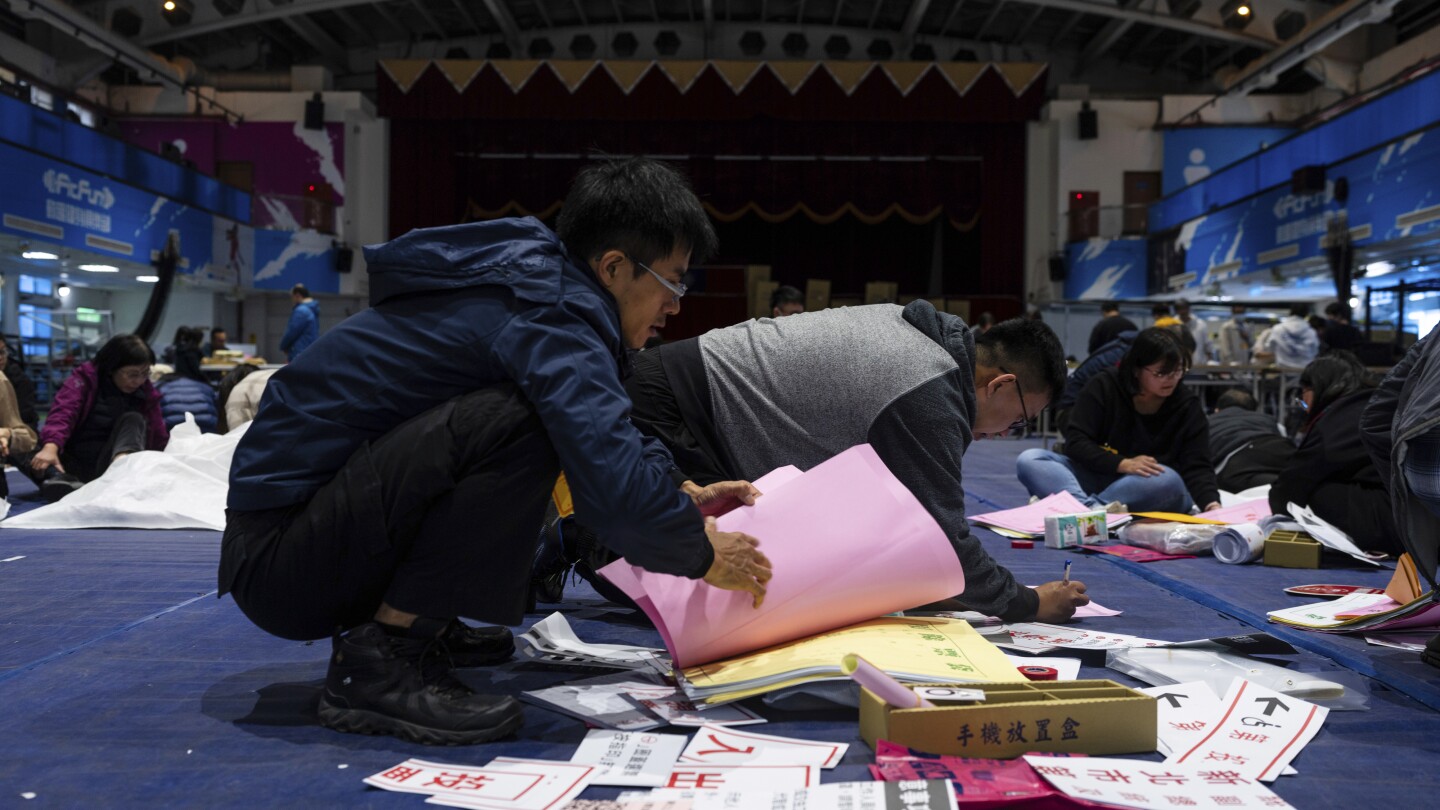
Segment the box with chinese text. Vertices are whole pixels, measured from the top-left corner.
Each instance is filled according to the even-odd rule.
[[[1030,752],[1080,753],[1095,755],[1150,752],[1156,750],[1157,709],[1155,698],[1108,680],[1083,680],[1075,681],[966,685],[984,690],[987,698],[981,703],[909,709],[894,708],[864,688],[860,695],[860,728],[862,737],[873,747],[879,738],[931,753],[987,758],[1011,758]]]

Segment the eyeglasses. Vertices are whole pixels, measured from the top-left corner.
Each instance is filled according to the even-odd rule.
[[[1183,377],[1186,371],[1182,364],[1169,372],[1165,373],[1158,372],[1149,368],[1142,369],[1156,378],[1161,380],[1176,379]]]
[[[635,264],[644,269],[654,276],[673,296],[673,302],[677,303],[688,292],[688,286],[683,283],[675,283],[670,281],[650,267],[634,258],[630,257]]]
[[[1018,375],[1014,375],[1014,380],[1020,400],[1020,405],[1022,412],[1022,418],[1014,422],[1007,427],[1007,432],[1016,432],[1025,430],[1030,421],[1030,417],[1026,408],[1024,398],[1024,394],[1020,384]],[[1012,374],[1003,367],[998,368],[1003,373]]]

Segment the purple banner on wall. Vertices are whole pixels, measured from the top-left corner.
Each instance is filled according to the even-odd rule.
[[[301,122],[252,122],[232,126],[220,121],[152,119],[140,118],[121,121],[122,134],[129,143],[158,153],[170,142],[200,171],[214,176],[220,163],[249,164],[254,201],[253,222],[257,227],[299,230],[298,203],[312,186],[328,186],[334,191],[331,200],[336,207],[343,205],[345,192],[344,163],[344,125],[332,122],[320,130],[305,129]]]

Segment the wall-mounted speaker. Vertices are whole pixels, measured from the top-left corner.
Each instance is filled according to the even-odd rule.
[[[1092,140],[1098,138],[1098,112],[1090,108],[1086,101],[1078,115],[1079,140]]]
[[[1065,256],[1056,255],[1050,257],[1048,261],[1049,267],[1049,277],[1051,281],[1056,282],[1066,281],[1067,269]]]
[[[335,250],[335,270],[339,273],[347,273],[351,272],[354,256],[354,249],[347,245],[338,245]]]
[[[324,103],[320,93],[316,92],[311,99],[305,102],[304,123],[304,128],[312,130],[320,130],[324,128]]]

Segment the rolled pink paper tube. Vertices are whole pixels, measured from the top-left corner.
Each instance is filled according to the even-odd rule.
[[[922,698],[914,692],[856,654],[848,654],[842,659],[841,670],[845,674],[892,706],[903,709],[920,708],[935,708],[934,704]]]

